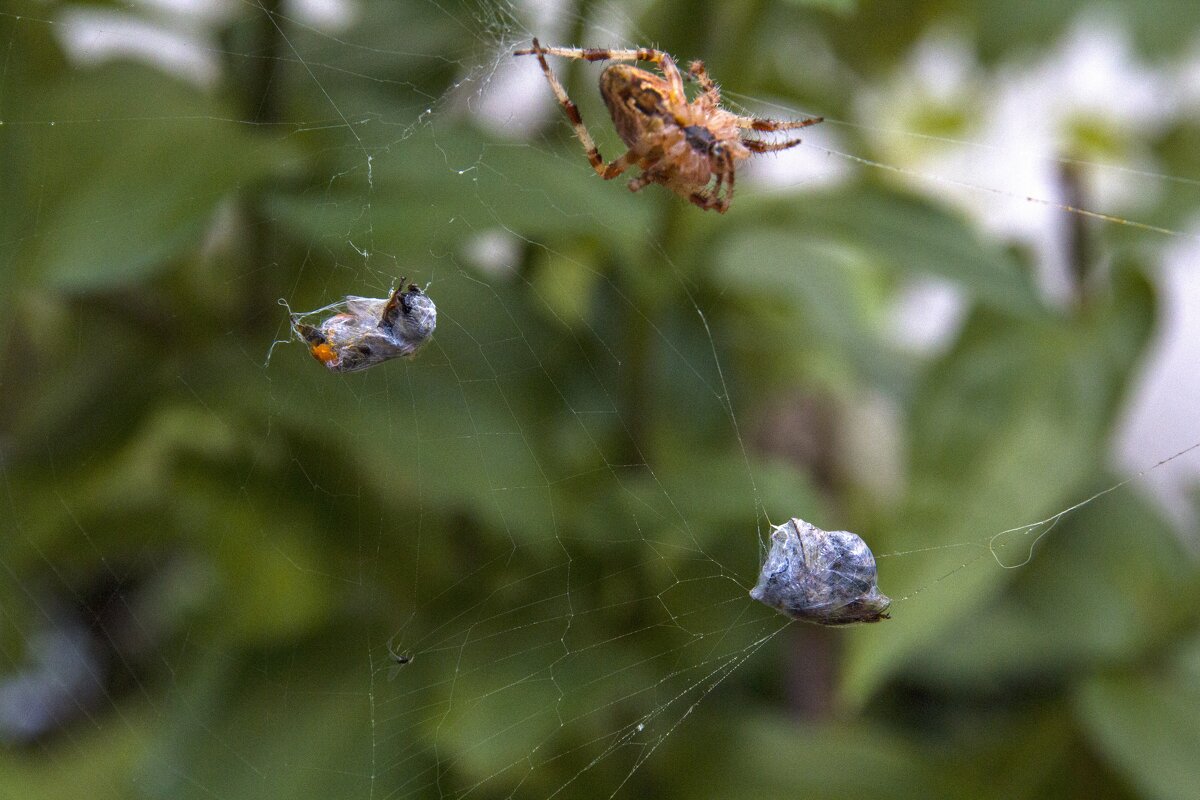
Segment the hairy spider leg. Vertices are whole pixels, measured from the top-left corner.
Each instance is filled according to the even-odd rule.
[[[720,192],[723,177],[727,176],[727,181],[724,195],[720,197],[721,204],[718,208],[719,213],[724,213],[728,208],[733,196],[736,172],[728,153],[725,157],[725,164],[724,175],[718,175],[715,192]]]
[[[664,158],[662,148],[656,145],[639,157],[632,148],[621,159],[628,159],[631,164],[636,163],[640,165],[642,171],[638,176],[630,180],[627,185],[630,191],[635,193],[653,183],[661,182],[663,176],[656,174],[655,169]]]
[[[730,156],[726,154],[723,159],[721,170],[716,173],[716,181],[713,189],[694,193],[688,198],[691,202],[704,210],[715,210],[723,214],[728,210],[733,194],[736,173]],[[721,189],[724,184],[726,188],[724,195],[721,195]]]
[[[795,146],[801,144],[802,140],[798,138],[777,143],[765,142],[757,140],[743,138],[741,141],[751,152],[760,154],[785,150]]]
[[[687,103],[683,87],[683,77],[670,53],[646,47],[617,50],[595,47],[542,47],[535,38],[532,48],[517,50],[513,55],[532,55],[537,54],[556,55],[564,59],[574,59],[578,61],[648,61],[659,66],[662,74],[671,84],[672,95],[668,100],[678,103]]]
[[[703,210],[715,210],[719,213],[725,213],[729,205],[728,197],[716,197],[710,193],[697,192],[692,194],[689,199],[693,204],[699,207]]]
[[[536,38],[533,41],[534,47],[530,50],[518,50],[513,54],[520,55],[535,54],[557,100],[573,127],[576,136],[582,144],[589,162],[596,173],[606,180],[617,177],[638,160],[630,151],[610,163],[606,164],[589,132],[584,124],[579,110],[549,67],[544,54],[554,50],[542,48]]]
[[[817,124],[824,121],[824,117],[814,117],[801,120],[783,121],[741,116],[737,116],[734,123],[740,128],[766,132],[797,129]],[[776,143],[765,142],[746,138],[742,138],[740,142],[752,152],[758,154],[782,151],[801,144],[802,140],[798,138]]]
[[[802,128],[823,122],[823,117],[814,117],[801,120],[782,121],[738,115],[734,115],[734,122],[740,128],[761,131],[776,131]],[[688,76],[697,81],[703,93],[714,105],[719,105],[721,99],[719,87],[715,85],[708,74],[703,61],[695,60],[689,63]],[[798,138],[778,143],[768,143],[742,137],[741,141],[751,152],[759,154],[785,150],[800,144],[802,140]],[[732,192],[732,173],[730,179],[730,195]]]
[[[671,78],[672,90],[683,97],[683,80],[670,56],[662,51],[646,49],[617,51],[605,50],[554,48],[543,48],[535,37],[532,49],[515,51],[514,55],[536,55],[540,65],[557,99],[572,125],[576,135],[584,147],[588,159],[595,172],[607,181],[619,176],[631,166],[640,163],[643,170],[647,170],[659,159],[645,156],[640,156],[631,149],[616,159],[606,164],[582,120],[580,112],[550,68],[545,58],[547,54],[590,61],[607,60],[645,60],[660,64],[665,75]],[[645,182],[630,183],[630,189],[635,192],[644,187]]]
[[[668,101],[681,104],[686,103],[683,78],[671,55],[661,50],[650,48],[624,49],[542,47],[534,37],[532,48],[514,51],[514,55],[524,55],[537,54],[541,59],[543,54],[591,62],[602,61],[647,61],[658,65],[670,84],[672,95]]]
[[[824,117],[813,117],[800,120],[778,120],[766,119],[749,116],[735,116],[734,123],[740,128],[766,132],[797,129],[806,127],[820,123],[824,121]]]
[[[659,64],[664,58],[669,58],[669,54],[659,50],[649,48],[627,49],[583,48],[541,47],[537,38],[533,38],[533,48],[522,49],[514,51],[514,55],[531,55],[539,52],[549,55],[592,62],[609,60],[624,61],[647,61]]]
[[[721,100],[720,91],[708,74],[702,60],[695,60],[690,62],[687,75],[691,78],[697,81],[701,89],[702,95],[714,106],[719,105]]]

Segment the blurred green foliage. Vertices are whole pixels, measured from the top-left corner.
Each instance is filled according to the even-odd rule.
[[[1055,513],[1121,480],[1106,469],[1110,439],[1155,326],[1156,301],[1144,273],[1164,242],[1114,225],[1092,228],[1105,279],[1071,309],[1049,307],[1035,286],[1029,254],[991,240],[958,212],[867,170],[832,190],[741,192],[728,215],[703,214],[654,187],[636,196],[595,179],[559,116],[526,143],[498,135],[468,112],[506,48],[527,37],[504,4],[361,2],[352,29],[332,35],[260,6],[243,6],[218,26],[220,80],[205,91],[131,58],[98,65],[69,64],[55,35],[68,4],[19,2],[0,15],[0,295],[3,299],[0,437],[0,654],[10,688],[39,661],[38,637],[78,619],[90,630],[92,692],[74,695],[46,678],[40,691],[71,700],[59,720],[0,752],[0,796],[184,797],[608,796],[971,797],[1194,797],[1200,737],[1200,569],[1156,508],[1130,489],[1106,495],[1045,530],[990,535]],[[780,0],[734,10],[729,4],[667,0],[647,5],[635,28],[681,58],[701,56],[726,88],[845,120],[853,117],[848,77],[866,86],[890,74],[929,25],[956,20],[988,65],[1048,48],[1086,4],[925,3]],[[790,515],[861,532],[880,556],[881,588],[898,599],[890,623],[843,631],[797,630],[744,596],[757,571],[755,534]],[[279,298],[308,309],[352,293],[380,296],[401,275],[429,286],[441,312],[434,344],[416,361],[336,378],[287,344]],[[954,282],[970,306],[953,344],[929,359],[896,350],[885,333],[885,309],[905,282],[924,275]],[[863,397],[886,397],[901,421],[903,487],[882,492],[848,465],[843,449]],[[1200,13],[1185,3],[1130,20],[1144,53],[1177,54]],[[596,67],[556,63],[607,155],[617,151],[593,88]],[[1196,120],[1179,122],[1154,145],[1172,175],[1197,174]],[[488,272],[470,262],[467,245],[484,231],[509,233],[519,248],[514,268]],[[1171,183],[1148,218],[1178,226],[1191,212],[1186,192]],[[824,40],[843,73],[809,69],[796,33]],[[567,39],[578,41],[592,12],[582,8]],[[393,665],[388,640],[413,662]]]

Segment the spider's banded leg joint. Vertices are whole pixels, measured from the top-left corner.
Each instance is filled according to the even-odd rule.
[[[517,55],[529,53],[536,55],[540,66],[556,98],[572,125],[576,135],[584,147],[586,156],[594,170],[603,177],[606,172],[603,158],[583,123],[582,117],[577,107],[567,94],[565,89],[551,71],[545,55],[549,51],[541,46],[538,40],[533,38],[534,48],[530,51],[518,51]]]
[[[691,195],[689,199],[692,203],[704,210],[714,210],[722,214],[726,213],[729,206],[729,199],[728,195],[719,198],[707,193],[701,192],[696,192]]]
[[[716,87],[707,72],[704,62],[701,60],[693,60],[689,65],[687,75],[699,84],[703,92],[708,93],[714,91]]]
[[[538,39],[535,36],[532,40],[532,48],[520,49],[516,50],[513,54],[515,56],[528,55],[540,55],[545,52],[541,46]]]
[[[603,170],[597,170],[603,179],[608,180],[614,179],[622,174],[631,166],[638,163],[640,159],[631,149],[624,154],[606,165]]]
[[[647,61],[653,63],[660,63],[669,56],[663,51],[650,48],[624,49],[543,47],[535,37],[533,41],[533,47],[514,51],[514,55],[529,55],[538,53],[591,62],[614,60],[619,61]]]

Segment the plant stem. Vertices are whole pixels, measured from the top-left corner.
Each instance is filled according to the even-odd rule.
[[[1078,308],[1086,307],[1090,292],[1091,273],[1095,258],[1089,228],[1089,220],[1082,215],[1071,213],[1066,218],[1064,235],[1066,260]],[[1059,180],[1063,193],[1063,202],[1074,208],[1088,208],[1088,199],[1085,187],[1085,176],[1081,166],[1071,161],[1063,161],[1059,170]]]

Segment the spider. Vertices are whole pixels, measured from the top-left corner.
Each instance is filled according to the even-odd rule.
[[[700,84],[700,94],[690,103],[685,95],[684,78],[672,57],[663,51],[647,48],[620,50],[584,48],[542,47],[535,37],[532,48],[515,51],[514,55],[535,55],[557,99],[569,119],[594,171],[608,181],[636,164],[642,172],[627,184],[634,193],[655,182],[705,210],[727,211],[733,195],[736,165],[754,154],[781,151],[800,144],[800,138],[774,143],[743,137],[742,131],[778,131],[802,128],[822,122],[821,117],[784,121],[737,115],[720,107],[720,91],[710,78],[702,61],[691,61],[686,75]],[[659,66],[661,75],[626,64],[611,64],[600,74],[600,91],[619,135],[629,150],[614,161],[605,163],[582,120],[578,109],[552,72],[545,58],[546,54],[587,61],[647,61]]]
[[[392,667],[389,671],[389,680],[393,680],[402,668],[412,662],[413,658],[411,654],[400,650],[395,646],[394,637],[388,641],[388,653],[389,659],[392,663]]]
[[[393,640],[389,640],[388,645],[388,654],[391,661],[398,666],[403,666],[411,663],[413,657],[409,654],[398,649],[395,645]]]

